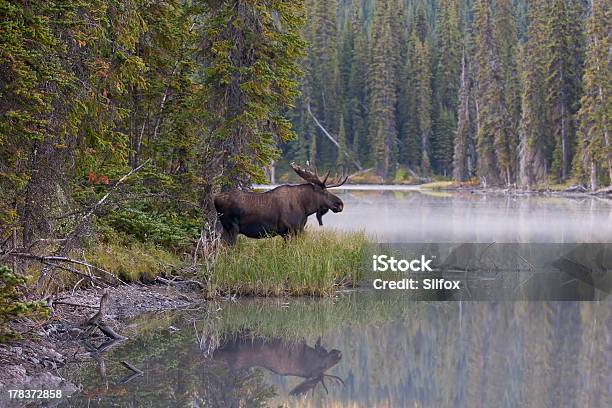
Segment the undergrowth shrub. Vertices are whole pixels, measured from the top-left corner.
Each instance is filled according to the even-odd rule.
[[[31,302],[23,300],[20,288],[26,283],[25,278],[14,273],[7,266],[0,266],[0,343],[20,338],[19,335],[8,328],[7,324],[12,321],[21,318],[30,317],[35,318],[46,317],[48,314],[48,309],[41,302]]]
[[[185,219],[174,214],[163,214],[131,208],[127,208],[117,210],[109,214],[106,218],[106,222],[117,231],[131,236],[142,242],[151,242],[169,248],[179,248],[189,244],[199,235],[199,226],[196,220]]]

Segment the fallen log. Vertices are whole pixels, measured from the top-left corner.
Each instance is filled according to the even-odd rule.
[[[607,195],[612,194],[612,186],[607,186],[609,187],[602,188],[590,193],[590,194],[595,195]]]
[[[135,378],[142,376],[144,373],[143,371],[137,368],[128,362],[127,361],[123,361],[120,363],[133,372],[134,373],[121,381],[122,384],[129,382]]]
[[[96,327],[106,336],[113,340],[123,340],[127,338],[117,333],[111,328],[102,321],[104,317],[106,312],[106,307],[108,300],[109,296],[109,292],[108,288],[105,288],[101,297],[98,312],[89,319],[86,324],[87,328],[86,333],[90,334]]]
[[[165,284],[171,286],[175,286],[180,284],[189,285],[194,285],[198,287],[200,289],[205,289],[206,287],[204,284],[198,281],[194,280],[179,280],[177,279],[173,280],[169,280],[158,276],[158,277],[155,278],[156,282]]]
[[[69,302],[57,301],[52,301],[52,304],[55,305],[61,305],[86,308],[98,309],[100,307],[98,306],[90,305],[74,303]]]

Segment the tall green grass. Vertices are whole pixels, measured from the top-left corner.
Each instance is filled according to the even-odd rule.
[[[341,233],[336,231],[318,232],[308,231],[300,236],[294,237],[286,242],[280,238],[252,240],[241,237],[235,246],[222,248],[216,258],[212,272],[210,294],[214,296],[220,294],[230,294],[264,296],[302,296],[331,296],[338,287],[354,286],[361,278],[362,262],[368,241],[364,233]]]

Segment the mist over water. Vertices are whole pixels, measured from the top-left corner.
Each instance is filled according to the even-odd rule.
[[[67,374],[81,383],[83,391],[61,402],[60,407],[148,406],[153,407],[181,406],[386,407],[571,407],[610,406],[612,391],[612,303],[607,299],[591,302],[548,301],[528,302],[416,302],[403,294],[363,289],[338,294],[332,299],[241,299],[237,301],[207,302],[198,310],[141,318],[133,324],[144,327],[140,334],[104,355],[109,372],[102,378],[100,366],[93,361]],[[377,242],[462,242],[535,243],[612,242],[612,203],[595,198],[519,197],[457,193],[426,193],[411,189],[374,191],[370,186],[368,191],[351,189],[336,191],[346,204],[342,213],[324,215],[324,229],[363,230]],[[328,359],[330,354],[341,356],[315,373],[340,377],[345,385],[327,377],[328,394],[316,380],[298,373]],[[118,361],[128,360],[145,371],[142,377],[123,384],[126,373]],[[307,228],[320,229],[313,216]],[[300,386],[308,392],[294,396]],[[300,375],[286,375],[278,371],[291,371]]]
[[[343,213],[334,214],[330,212],[323,217],[324,227],[347,231],[363,230],[377,242],[522,242],[560,243],[583,242],[612,242],[612,202],[593,197],[577,198],[533,196],[512,197],[503,195],[435,192],[428,193],[416,190],[398,191],[373,191],[339,190],[335,192],[345,203]],[[312,216],[307,227],[313,229],[320,228]]]

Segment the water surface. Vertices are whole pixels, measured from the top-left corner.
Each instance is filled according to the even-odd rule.
[[[324,216],[324,226],[344,230],[364,230],[379,242],[555,242],[559,243],[578,242],[612,242],[612,201],[593,197],[570,198],[555,196],[513,196],[472,194],[468,193],[424,192],[412,189],[405,191],[377,191],[333,190],[345,203],[343,212],[338,214],[329,213]],[[309,222],[309,228],[319,228],[312,216]]]
[[[59,406],[90,407],[250,407],[255,406],[326,407],[612,407],[612,307],[609,301],[585,302],[417,302],[401,294],[362,290],[338,294],[334,299],[309,299],[243,300],[204,304],[197,310],[141,317],[132,323],[137,335],[81,367],[69,366],[63,374],[83,386],[83,391],[63,400]],[[425,193],[410,188],[403,191],[362,191],[353,189],[337,191],[346,204],[343,213],[324,216],[325,229],[363,230],[380,242],[612,242],[612,205],[598,198],[516,197],[465,194]],[[130,362],[145,373],[134,379],[120,361]],[[312,219],[308,228],[320,228]]]
[[[98,363],[92,362],[75,377],[85,386],[83,392],[64,401],[62,406],[89,407],[166,407],[170,406],[219,407],[257,406],[314,407],[610,407],[611,384],[610,305],[598,302],[484,302],[452,303],[408,302],[403,298],[377,297],[370,293],[343,294],[334,300],[249,300],[216,304],[199,312],[168,314],[136,321],[143,331],[140,336],[105,354],[105,371],[102,375]],[[323,374],[328,391],[315,379],[311,388],[307,379],[296,374],[305,368],[314,370],[313,375]],[[124,383],[131,373],[118,362],[125,360],[143,370],[145,375]],[[210,312],[217,317],[209,321]]]

